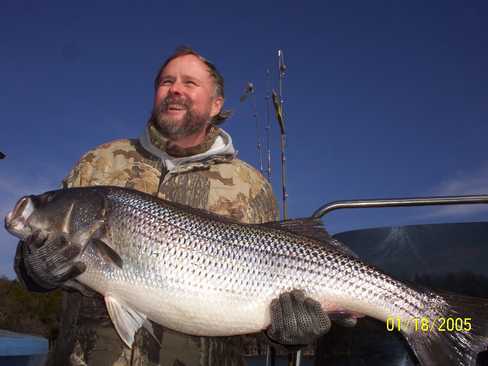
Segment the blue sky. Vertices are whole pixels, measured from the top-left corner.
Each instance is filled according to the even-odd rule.
[[[271,68],[273,87],[277,86],[276,51],[283,48],[288,69],[284,84],[284,107],[288,137],[288,176],[289,212],[291,217],[306,216],[326,202],[345,199],[488,193],[488,158],[486,152],[486,137],[488,133],[488,52],[486,47],[488,6],[486,2],[432,1],[390,2],[386,1],[260,2],[173,2],[166,4],[160,1],[123,2],[4,1],[0,17],[0,76],[3,91],[0,96],[0,150],[8,155],[0,163],[0,213],[3,217],[21,195],[41,192],[56,187],[72,165],[87,150],[109,140],[139,135],[151,111],[153,78],[162,61],[180,44],[191,45],[218,66],[226,81],[226,107],[234,111],[234,116],[223,126],[233,137],[241,158],[256,164],[255,124],[250,102],[240,103],[239,98],[248,79],[255,83],[259,116],[262,124],[265,110],[266,68]],[[326,215],[326,226],[332,232],[379,226],[442,222],[487,221],[488,207],[469,207],[350,210]],[[0,274],[12,276],[11,263],[17,241],[1,229],[0,234]],[[272,118],[273,185],[279,199],[279,141],[277,123]]]

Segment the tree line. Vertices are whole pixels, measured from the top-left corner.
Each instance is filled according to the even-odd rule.
[[[62,292],[59,290],[48,293],[32,293],[23,288],[17,280],[10,280],[5,277],[0,277],[0,329],[8,330],[16,332],[42,336],[52,340],[56,335],[58,331],[61,311],[61,306]]]

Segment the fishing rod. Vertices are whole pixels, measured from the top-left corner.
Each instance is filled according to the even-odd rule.
[[[265,100],[265,120],[266,118],[265,125],[266,141],[267,157],[267,176],[270,183],[272,179],[271,162],[271,128],[270,115],[271,81],[271,73],[268,67],[266,70],[266,76],[267,84]]]
[[[263,160],[262,149],[259,121],[257,109],[257,104],[254,86],[253,88],[252,98],[253,104],[253,115],[255,119],[256,125],[256,132],[257,148],[257,152],[260,170],[261,173],[263,173]]]
[[[278,50],[278,61],[279,83],[279,96],[274,89],[272,92],[272,99],[274,106],[276,115],[280,128],[281,141],[280,145],[281,151],[281,172],[282,194],[282,219],[287,219],[287,200],[288,196],[286,188],[286,135],[284,118],[283,107],[283,80],[285,76],[286,66],[284,62],[283,50]]]
[[[283,107],[284,100],[283,95],[283,82],[287,68],[285,63],[283,50],[279,49],[278,52],[278,64],[279,86],[278,95],[274,89],[272,92],[272,98],[276,115],[280,128],[280,133],[281,137],[280,141],[281,159],[281,172],[282,194],[282,219],[285,220],[288,218],[287,207],[287,201],[288,195],[286,187],[286,134]],[[288,355],[288,366],[300,366],[302,357],[302,351],[298,350],[297,352]]]
[[[287,210],[287,200],[288,196],[286,188],[286,137],[283,106],[284,101],[283,96],[283,81],[285,76],[285,72],[287,68],[284,61],[284,53],[280,48],[278,51],[278,61],[279,83],[280,112],[281,119],[280,123],[281,141],[281,153],[282,175],[282,184],[283,206],[283,219],[288,219]]]
[[[249,97],[252,99],[253,117],[255,119],[256,127],[256,139],[257,159],[257,163],[259,167],[260,172],[263,173],[263,165],[262,148],[260,135],[259,122],[257,110],[257,105],[255,93],[255,88],[253,83],[249,81],[246,85],[244,92],[244,94],[240,97],[240,101],[243,102]]]
[[[280,48],[278,51],[278,66],[279,84],[278,93],[272,88],[271,95],[276,117],[280,128],[281,141],[280,139],[281,161],[281,175],[282,197],[282,220],[287,219],[287,199],[288,195],[286,189],[286,135],[283,108],[283,81],[286,69],[283,52]],[[274,348],[268,345],[266,349],[266,366],[275,366],[275,352]],[[271,167],[270,144],[268,139],[268,176],[271,177]],[[300,351],[296,353],[295,366],[300,366],[301,353]],[[270,79],[270,72],[268,68],[267,72],[268,80]],[[269,106],[269,94],[267,94],[267,106]],[[293,366],[293,360],[289,360],[289,366]],[[270,128],[269,123],[266,128]]]

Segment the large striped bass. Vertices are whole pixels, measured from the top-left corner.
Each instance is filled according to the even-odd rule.
[[[329,238],[316,221],[305,219],[263,224],[242,224],[204,211],[165,201],[134,190],[101,186],[53,191],[21,198],[5,220],[6,230],[23,240],[38,230],[51,239],[61,236],[83,248],[78,259],[86,265],[86,271],[75,279],[103,295],[111,318],[122,339],[130,348],[136,331],[150,320],[180,332],[203,336],[225,336],[259,332],[270,325],[270,303],[282,293],[297,289],[319,302],[327,313],[364,314],[383,321],[394,318],[422,365],[474,365],[477,353],[484,349],[488,341],[488,300],[436,292],[399,281],[360,260]],[[457,327],[440,324],[450,322]]]

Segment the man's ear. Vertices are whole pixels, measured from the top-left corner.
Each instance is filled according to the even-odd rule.
[[[224,98],[220,96],[216,96],[212,102],[212,106],[211,108],[210,115],[212,118],[219,114],[223,107],[224,103]]]

